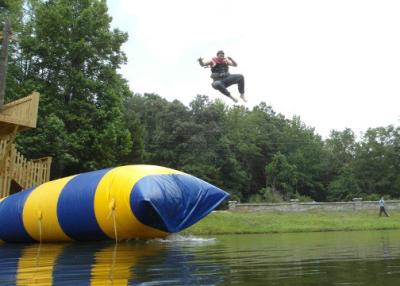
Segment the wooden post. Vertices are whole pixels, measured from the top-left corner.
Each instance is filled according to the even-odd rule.
[[[8,157],[11,150],[12,146],[17,134],[19,126],[15,126],[7,141],[9,141],[4,149],[4,153],[2,159],[0,156],[0,173],[3,172],[5,172],[6,169],[5,164],[6,166],[6,161]]]
[[[6,16],[5,20],[3,32],[2,47],[0,61],[0,110],[4,103],[5,92],[6,82],[6,78],[8,59],[8,51],[9,37],[11,33],[11,25],[9,20]]]

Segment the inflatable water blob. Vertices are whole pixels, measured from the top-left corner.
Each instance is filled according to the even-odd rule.
[[[51,181],[35,187],[16,193],[0,200],[0,240],[8,242],[31,242],[92,241],[112,239],[121,240],[136,238],[163,238],[172,233],[178,232],[192,225],[202,219],[224,201],[229,195],[222,190],[200,179],[185,173],[164,167],[148,165],[130,165],[90,172]]]

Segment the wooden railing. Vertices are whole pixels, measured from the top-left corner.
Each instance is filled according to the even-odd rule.
[[[2,198],[9,195],[10,188],[12,179],[22,189],[24,189],[35,186],[43,183],[49,181],[50,177],[50,170],[52,158],[48,157],[32,160],[27,160],[21,153],[17,151],[14,143],[12,143],[12,138],[7,138],[0,141],[0,198]]]

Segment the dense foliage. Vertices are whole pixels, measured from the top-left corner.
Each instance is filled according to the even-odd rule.
[[[263,102],[251,110],[240,106],[229,108],[218,100],[212,101],[206,96],[197,96],[187,108],[178,101],[170,102],[154,94],[132,95],[126,99],[125,109],[126,119],[136,127],[131,129],[132,135],[139,134],[141,139],[134,149],[131,162],[161,164],[182,170],[209,181],[229,191],[234,199],[245,201],[275,201],[292,199],[325,201],[350,200],[355,197],[362,197],[366,199],[376,199],[380,196],[397,197],[400,189],[400,128],[392,127],[370,129],[357,141],[354,132],[348,128],[343,131],[332,131],[329,138],[324,140],[298,118],[287,119],[274,111]]]
[[[206,95],[199,95],[187,106],[178,101],[170,102],[155,94],[133,94],[117,69],[127,60],[120,47],[127,39],[127,34],[110,28],[111,19],[108,14],[105,0],[68,0],[28,1],[6,0],[0,2],[12,19],[15,40],[11,41],[6,94],[6,102],[29,94],[33,89],[41,93],[38,128],[18,135],[18,149],[29,158],[53,156],[52,177],[56,178],[86,171],[123,164],[134,164],[141,163],[163,165],[184,171],[206,180],[228,191],[234,199],[245,201],[276,201],[292,199],[325,201],[349,200],[355,197],[375,199],[382,195],[397,197],[400,190],[400,129],[393,126],[370,129],[360,138],[356,138],[353,130],[332,131],[329,138],[324,140],[297,117],[288,119],[263,102],[251,109],[240,106],[229,107],[219,100],[211,101]]]

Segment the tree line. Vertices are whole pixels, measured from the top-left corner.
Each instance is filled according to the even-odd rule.
[[[53,156],[52,179],[92,170],[126,164],[156,164],[180,170],[201,178],[229,192],[232,198],[244,202],[274,202],[292,199],[323,201],[345,201],[357,197],[374,200],[382,195],[396,199],[400,190],[400,128],[391,126],[367,129],[358,139],[351,129],[332,130],[329,137],[323,140],[312,127],[308,126],[298,117],[286,118],[263,102],[251,109],[240,106],[229,107],[220,100],[212,100],[206,95],[197,95],[188,106],[177,100],[171,102],[156,94],[136,94],[131,91],[126,80],[117,71],[128,60],[120,47],[128,40],[128,35],[118,29],[111,29],[111,18],[108,14],[106,0],[1,0],[0,5],[0,14],[11,18],[14,39],[10,42],[6,91],[6,101],[14,100],[35,90],[41,93],[37,128],[20,134],[17,139],[17,148],[28,158]]]

